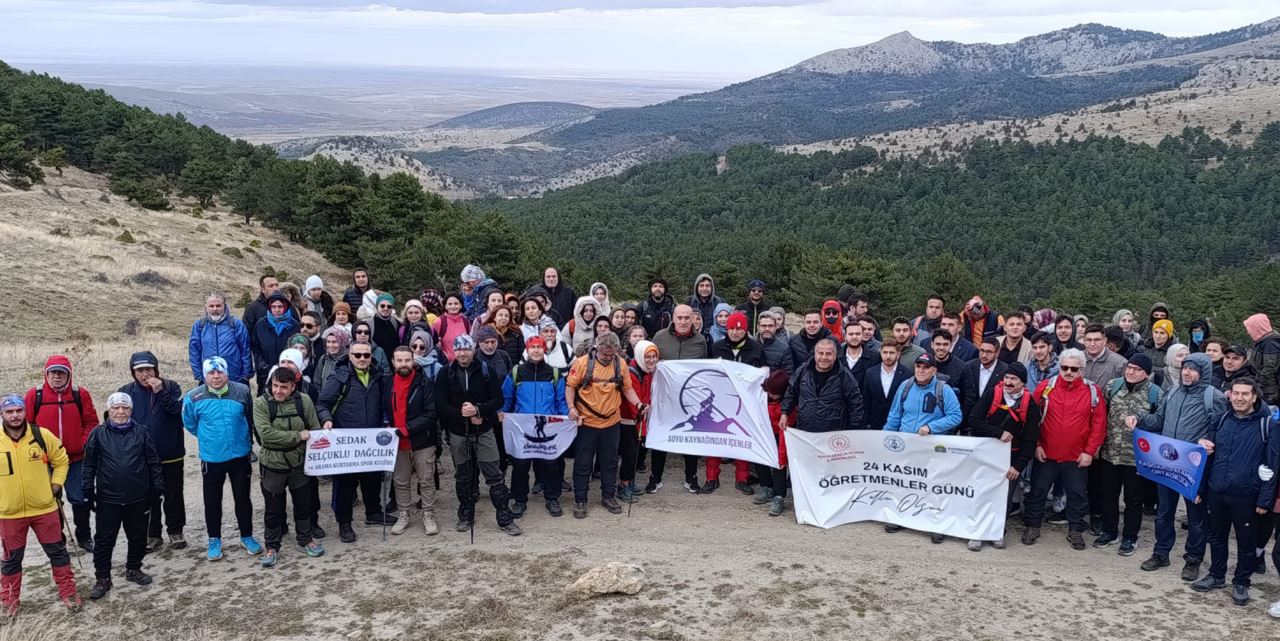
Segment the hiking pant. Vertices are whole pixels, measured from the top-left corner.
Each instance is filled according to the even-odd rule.
[[[311,489],[313,479],[305,475],[301,467],[288,470],[279,470],[260,467],[261,479],[260,485],[265,504],[264,512],[265,548],[279,551],[286,517],[286,491],[291,495],[295,528],[295,537],[298,545],[304,546],[311,542],[314,524],[312,520]]]
[[[147,532],[150,520],[151,500],[144,500],[126,505],[101,502],[96,503],[96,533],[94,539],[93,561],[96,579],[110,579],[113,552],[122,524],[127,542],[126,570],[141,570],[143,560],[146,554]]]
[[[640,444],[636,424],[620,424],[619,431],[618,461],[619,480],[625,484],[633,484],[636,470]]]
[[[1115,536],[1120,535],[1123,540],[1136,540],[1142,523],[1142,507],[1144,488],[1135,466],[1129,465],[1117,465],[1103,459],[1095,459],[1091,467],[1091,478],[1098,478],[1098,490],[1090,495],[1090,504],[1101,513],[1100,527],[1103,533]],[[1124,497],[1123,530],[1119,528],[1120,509],[1119,502],[1122,492]]]
[[[152,538],[160,538],[163,525],[168,525],[166,531],[171,535],[182,534],[186,522],[183,475],[183,460],[162,463],[162,468],[165,490],[162,496],[153,497],[151,501],[148,536]]]
[[[563,471],[564,459],[549,460],[545,459],[525,459],[513,458],[510,490],[512,499],[517,502],[527,503],[530,489],[529,480],[529,475],[531,468],[534,474],[535,481],[543,483],[543,497],[545,501],[559,500],[563,491]]]
[[[509,507],[510,493],[499,466],[499,452],[494,434],[491,430],[472,436],[463,436],[452,433],[448,434],[449,447],[454,466],[455,489],[459,503],[458,516],[460,521],[473,522],[475,512],[475,499],[478,492],[478,479],[473,468],[477,468],[488,486],[490,498],[495,509],[498,526],[504,527],[514,520]]]
[[[398,450],[393,474],[395,491],[396,507],[398,511],[407,513],[416,506],[420,506],[422,513],[434,516],[434,508],[436,497],[435,476],[437,446],[430,446],[413,450]]]
[[[1249,587],[1258,561],[1255,545],[1255,521],[1270,515],[1257,515],[1255,511],[1256,497],[1238,496],[1209,492],[1207,497],[1210,528],[1208,542],[1211,558],[1208,574],[1219,579],[1225,579],[1229,549],[1229,537],[1231,530],[1235,531],[1237,547],[1237,563],[1232,581],[1234,585]]]
[[[619,423],[605,428],[597,428],[580,426],[575,441],[575,455],[573,473],[573,489],[576,503],[587,503],[593,467],[598,458],[601,469],[601,481],[602,499],[609,499],[615,497],[618,474],[618,454],[620,431]]]
[[[252,526],[253,508],[251,498],[251,466],[248,455],[222,462],[201,462],[202,486],[207,535],[210,538],[221,538],[223,495],[224,484],[229,480],[231,485],[235,516],[241,537],[251,537],[253,530]]]
[[[20,599],[23,563],[29,530],[33,530],[39,543],[50,561],[51,571],[59,597],[74,597],[76,590],[74,575],[70,565],[71,559],[61,533],[61,520],[58,512],[50,512],[39,516],[8,519],[0,519],[0,545],[3,549],[3,554],[0,558],[0,601],[7,607],[16,606]]]
[[[667,452],[662,450],[650,449],[651,456],[650,475],[651,480],[661,480],[663,476],[667,459]]]
[[[367,519],[374,520],[381,518],[385,509],[382,503],[382,485],[384,481],[384,473],[375,471],[338,475],[334,476],[335,506],[335,514],[338,524],[350,524],[353,519],[353,512],[357,489],[362,497]]]
[[[1183,499],[1178,492],[1159,484],[1157,489],[1158,495],[1157,513],[1155,522],[1156,542],[1153,554],[1168,557],[1176,541],[1175,516],[1180,502],[1185,503],[1189,527],[1183,558],[1188,563],[1201,563],[1204,557],[1208,533],[1207,504],[1203,502],[1197,505],[1192,501]]]
[[[719,480],[721,463],[721,458],[708,456],[706,459],[706,478],[708,481]],[[750,463],[740,459],[734,460],[735,474],[735,482],[746,482],[749,478]]]
[[[787,494],[787,467],[776,469],[760,463],[755,463],[756,474],[760,481],[762,488],[771,488],[774,496],[785,497]]]
[[[1088,468],[1082,468],[1074,461],[1063,462],[1047,460],[1043,462],[1037,462],[1033,469],[1031,493],[1024,508],[1023,519],[1025,526],[1039,528],[1043,522],[1046,500],[1055,482],[1059,482],[1064,490],[1067,501],[1066,513],[1071,531],[1083,531],[1087,529],[1088,505],[1086,495],[1088,480]]]

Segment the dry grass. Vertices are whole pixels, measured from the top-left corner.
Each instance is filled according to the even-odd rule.
[[[59,353],[68,355],[72,360],[75,382],[89,391],[99,405],[106,400],[105,396],[129,381],[128,359],[134,352],[146,350],[154,352],[159,360],[162,375],[180,382],[185,390],[192,386],[192,378],[187,359],[185,339],[157,332],[146,332],[127,340],[112,341],[72,340],[44,342],[8,342],[0,344],[0,393],[20,393],[41,381],[43,364],[50,355]]]

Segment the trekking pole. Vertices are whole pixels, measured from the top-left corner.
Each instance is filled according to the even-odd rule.
[[[474,546],[474,529],[476,517],[476,503],[478,499],[478,478],[479,470],[477,457],[478,435],[468,435],[469,452],[472,468],[472,482],[468,490],[470,494],[469,498],[472,503],[470,525],[470,543]]]
[[[63,537],[66,541],[67,547],[71,548],[77,563],[78,568],[83,572],[84,569],[78,545],[72,535],[72,532],[65,517],[64,508],[64,503],[60,495],[57,498],[59,518],[61,524]]]
[[[388,479],[389,473],[384,471],[382,474],[380,492],[380,510],[382,513],[380,520],[382,524],[382,538],[383,542],[387,542],[386,518],[387,516],[386,509],[389,499],[389,486]]]

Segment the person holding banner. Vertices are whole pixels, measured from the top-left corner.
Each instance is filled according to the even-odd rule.
[[[324,383],[316,410],[323,429],[340,428],[348,429],[379,428],[386,424],[384,402],[384,386],[390,384],[373,369],[373,344],[357,342],[351,345],[348,352],[349,366],[337,368]],[[335,516],[339,526],[340,541],[354,543],[357,537],[352,525],[357,488],[361,493],[366,513],[366,525],[394,525],[396,517],[386,513],[381,496],[383,473],[374,471],[334,475]]]
[[[934,354],[925,353],[916,358],[913,382],[909,384],[904,383],[894,398],[884,427],[885,431],[914,433],[923,436],[950,433],[962,424],[963,415],[959,399],[953,387],[945,382],[937,373],[937,360]],[[948,338],[946,330],[940,329],[932,336],[937,344]],[[886,532],[896,532],[902,530],[902,526],[887,523],[884,527]],[[933,533],[930,540],[935,544],[942,543],[945,537],[938,533]]]
[[[1093,543],[1093,547],[1106,547],[1120,537],[1119,556],[1129,556],[1135,553],[1142,517],[1142,511],[1146,480],[1138,475],[1133,448],[1133,429],[1126,426],[1126,417],[1131,416],[1145,417],[1158,407],[1162,392],[1149,377],[1154,364],[1145,353],[1135,352],[1127,363],[1122,376],[1106,383],[1105,392],[1108,420],[1106,440],[1091,470],[1091,481],[1096,479],[1096,485],[1089,497],[1091,506],[1101,514],[1101,532]],[[1124,496],[1123,529],[1120,528],[1119,501],[1122,492]]]
[[[1069,528],[1067,538],[1074,550],[1083,550],[1086,546],[1082,535],[1088,528],[1088,468],[1104,442],[1106,433],[1106,405],[1099,388],[1082,377],[1087,358],[1081,349],[1067,348],[1059,356],[1059,374],[1040,383],[1032,397],[1042,410],[1041,433],[1035,453],[1036,463],[1033,468],[1031,492],[1027,498],[1023,514],[1025,529],[1022,539],[1023,545],[1033,545],[1039,537],[1044,516],[1046,499],[1055,483],[1061,483],[1066,493]]]
[[[1277,495],[1276,469],[1280,468],[1280,425],[1272,421],[1271,410],[1261,399],[1260,392],[1254,380],[1241,379],[1234,382],[1230,394],[1231,412],[1222,417],[1199,443],[1209,455],[1205,477],[1208,492],[1201,490],[1196,502],[1207,502],[1210,521],[1209,546],[1211,561],[1207,575],[1191,584],[1193,591],[1204,592],[1224,587],[1228,553],[1228,536],[1234,528],[1237,542],[1237,563],[1232,583],[1232,599],[1237,606],[1245,606],[1250,602],[1249,589],[1258,559],[1255,536],[1257,521],[1269,517]]]
[[[785,501],[787,494],[788,473],[783,423],[782,400],[787,391],[790,377],[786,369],[777,369],[770,372],[763,385],[768,399],[768,412],[778,444],[779,467],[775,468],[761,463],[755,463],[756,472],[761,481],[761,488],[752,499],[752,503],[756,505],[770,504],[768,515],[778,517],[785,511]],[[787,421],[792,422],[797,417],[794,409]]]
[[[629,370],[632,386],[642,404],[650,404],[654,374],[660,359],[660,350],[655,344],[647,340],[639,340],[635,346],[636,358]],[[650,476],[643,493],[653,494],[659,491],[664,485],[662,478],[667,458],[667,451],[650,448],[652,462],[649,469]],[[645,452],[643,444],[647,436],[648,419],[638,417],[635,406],[629,403],[623,409],[624,418],[630,415],[635,422],[641,444],[638,452]]]
[[[262,448],[259,463],[264,504],[265,551],[259,560],[263,568],[272,567],[277,563],[286,521],[286,490],[292,497],[296,541],[309,557],[319,557],[325,552],[313,536],[316,506],[312,504],[314,479],[304,473],[304,458],[311,431],[319,429],[320,424],[310,397],[298,389],[299,379],[296,373],[285,367],[278,367],[268,375],[270,391],[254,400],[254,426]]]
[[[1180,374],[1180,383],[1167,394],[1154,412],[1139,419],[1136,415],[1126,418],[1126,427],[1138,428],[1194,444],[1205,437],[1211,428],[1219,423],[1228,411],[1228,403],[1223,395],[1211,386],[1212,364],[1208,356],[1201,353],[1186,356]],[[1178,490],[1160,484],[1157,488],[1158,496],[1158,510],[1155,523],[1156,533],[1156,545],[1152,556],[1141,565],[1142,570],[1151,571],[1170,565],[1168,556],[1176,541],[1175,518],[1180,495]],[[1184,499],[1189,527],[1184,556],[1185,564],[1181,576],[1184,581],[1196,581],[1208,541],[1206,504]]]
[[[546,344],[542,336],[534,336],[525,341],[525,360],[518,364],[504,380],[502,386],[504,403],[498,421],[505,421],[504,413],[513,413],[564,416],[570,413],[565,398],[565,381],[558,369],[545,362]],[[511,496],[513,501],[511,511],[514,518],[521,518],[526,511],[529,492],[529,474],[532,467],[536,478],[545,479],[543,485],[543,497],[547,511],[553,518],[564,515],[559,501],[562,491],[564,458],[542,459],[520,458],[512,454]]]
[[[389,384],[384,387],[384,406],[388,408],[388,416],[399,437],[393,476],[397,508],[396,521],[391,530],[392,535],[404,534],[408,527],[411,508],[420,507],[424,531],[429,536],[438,534],[439,530],[434,518],[436,491],[434,482],[437,450],[440,446],[436,414],[435,385],[430,375],[415,362],[415,355],[410,347],[400,346],[395,349],[392,356],[393,374]]]
[[[708,358],[709,348],[705,336],[694,327],[695,314],[693,308],[687,305],[678,305],[674,309],[671,325],[653,335],[652,341],[658,348],[661,360],[675,361]],[[709,493],[718,488],[718,481],[714,484],[708,483],[706,487],[700,486],[697,480],[697,465],[698,457],[693,455],[684,455],[685,489],[694,494]]]
[[[519,536],[522,532],[510,510],[510,494],[499,466],[499,453],[494,427],[498,412],[503,405],[502,379],[476,358],[476,343],[469,335],[463,334],[455,338],[453,343],[454,361],[436,376],[436,393],[437,413],[448,434],[448,442],[454,467],[455,490],[459,503],[456,531],[465,532],[474,526],[475,503],[477,496],[477,472],[484,477],[499,527],[510,536]]]
[[[1009,468],[1005,476],[1010,480],[1006,514],[1011,513],[1015,497],[1020,486],[1017,481],[1030,462],[1039,437],[1041,417],[1040,406],[1031,400],[1031,394],[1026,391],[1027,369],[1023,363],[1016,361],[1008,364],[1000,384],[990,385],[975,405],[968,418],[968,426],[973,437],[997,438],[1011,447]],[[983,541],[971,540],[967,546],[973,551],[981,551]],[[1005,549],[1005,541],[1003,537],[992,542],[995,549]]]
[[[796,416],[794,428],[808,432],[825,432],[858,429],[863,423],[863,407],[861,391],[857,382],[847,368],[837,366],[837,342],[828,336],[818,340],[814,346],[812,359],[797,369],[795,376],[789,381],[787,390],[780,407],[781,415],[778,421],[778,428],[784,431],[790,424],[792,414]]]
[[[735,311],[729,317],[726,323],[726,337],[715,342],[711,349],[711,357],[745,364],[755,367],[764,367],[764,350],[761,344],[747,334],[747,317],[743,312]],[[735,488],[746,495],[753,495],[755,491],[749,481],[750,465],[746,460],[734,460],[735,472]],[[719,485],[721,458],[708,456],[705,463],[706,467],[707,486],[713,489]]]
[[[616,488],[620,431],[620,410],[623,398],[636,407],[638,417],[644,418],[649,406],[641,401],[634,391],[630,376],[625,376],[620,356],[621,348],[617,335],[610,333],[597,339],[589,354],[577,358],[570,367],[565,393],[570,419],[579,423],[580,427],[574,447],[575,453],[573,479],[575,500],[574,517],[580,520],[587,517],[587,501],[592,470],[598,459],[601,472],[602,504],[610,513],[619,514],[623,511],[615,498]],[[692,309],[685,304],[677,307],[677,315],[682,311],[692,317]]]

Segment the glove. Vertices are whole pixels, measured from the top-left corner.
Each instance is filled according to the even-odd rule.
[[[1261,480],[1265,482],[1269,481],[1273,478],[1275,473],[1272,469],[1265,465],[1260,465],[1258,468],[1258,475]]]

